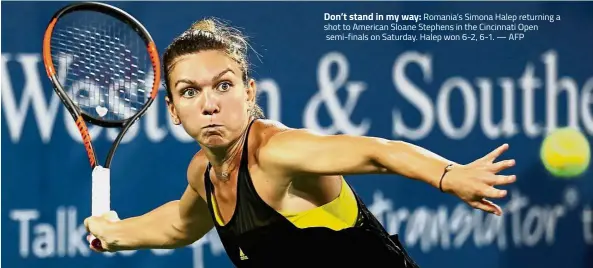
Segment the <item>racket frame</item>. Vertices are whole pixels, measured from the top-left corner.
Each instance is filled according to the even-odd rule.
[[[43,59],[47,74],[52,83],[54,90],[65,105],[68,111],[74,119],[81,134],[84,145],[87,152],[90,164],[93,169],[98,165],[97,157],[85,122],[107,128],[121,128],[108,153],[104,165],[105,168],[109,168],[116,150],[128,129],[143,115],[153,102],[158,92],[160,85],[160,78],[161,74],[159,54],[151,35],[139,21],[123,10],[108,4],[96,2],[81,2],[66,6],[57,11],[52,17],[44,34],[43,47]],[[110,120],[98,119],[90,115],[75,105],[68,95],[59,81],[53,62],[51,51],[51,39],[54,27],[61,17],[70,13],[81,10],[101,12],[102,13],[114,17],[132,27],[146,43],[153,67],[155,79],[149,100],[145,103],[143,107],[130,118],[121,120]]]
[[[46,29],[43,40],[43,49],[42,53],[45,69],[55,91],[76,123],[82,138],[92,171],[92,216],[98,216],[110,211],[110,166],[116,150],[127,131],[148,109],[156,97],[160,86],[161,70],[159,54],[153,39],[150,34],[142,24],[132,16],[123,10],[108,4],[96,2],[81,2],[68,5],[54,13]],[[113,17],[127,24],[138,33],[145,42],[148,54],[149,54],[154,72],[154,78],[152,90],[149,98],[142,108],[130,118],[119,120],[111,120],[97,119],[75,105],[64,89],[57,76],[51,53],[51,43],[53,31],[61,16],[80,10],[100,12]],[[121,129],[112,144],[106,157],[103,168],[98,162],[96,153],[93,147],[91,137],[85,122],[107,128],[117,128]],[[92,246],[98,249],[103,249],[100,240],[91,235],[89,240]]]

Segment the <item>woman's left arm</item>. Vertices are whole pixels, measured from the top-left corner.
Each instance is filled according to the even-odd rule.
[[[320,135],[304,129],[296,129],[278,133],[269,139],[259,152],[259,161],[265,163],[262,167],[271,168],[274,172],[289,176],[302,175],[338,175],[361,174],[396,174],[427,183],[437,188],[442,186],[442,190],[454,194],[472,206],[492,213],[501,214],[500,208],[483,198],[501,198],[506,195],[506,191],[493,188],[497,185],[509,184],[515,181],[515,176],[496,175],[501,171],[515,165],[514,160],[494,161],[509,147],[506,143],[483,157],[467,165],[457,164],[421,147],[402,141],[394,141],[372,137],[344,135]],[[449,164],[453,164],[450,170],[445,175],[445,169]]]

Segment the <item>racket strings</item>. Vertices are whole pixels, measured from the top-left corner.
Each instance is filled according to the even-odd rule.
[[[69,14],[60,19],[54,29],[51,41],[51,48],[54,64],[58,65],[58,78],[73,102],[82,110],[91,116],[105,120],[124,120],[130,118],[141,109],[148,100],[154,81],[154,76],[151,63],[144,40],[128,25],[123,22],[102,13],[86,11]]]

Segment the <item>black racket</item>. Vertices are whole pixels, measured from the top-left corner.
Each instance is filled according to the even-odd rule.
[[[129,14],[118,8],[104,3],[88,2],[80,2],[66,6],[55,13],[47,27],[43,40],[43,57],[45,68],[56,92],[75,121],[83,140],[92,171],[92,215],[97,216],[110,211],[110,168],[114,153],[126,132],[146,111],[152,103],[157,94],[160,82],[161,70],[158,51],[151,36],[142,24]],[[87,123],[109,128],[120,128],[120,132],[110,148],[103,167],[99,162],[92,144],[90,134],[87,128]],[[101,249],[100,241],[92,236],[92,246]]]

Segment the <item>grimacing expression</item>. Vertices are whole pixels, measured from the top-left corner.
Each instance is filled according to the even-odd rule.
[[[245,86],[241,65],[220,50],[207,50],[178,57],[173,60],[169,76],[170,88],[172,95],[172,99],[167,101],[169,111],[174,120],[181,123],[186,132],[202,145],[208,147],[224,147],[241,135],[249,116],[249,108],[254,105],[255,95],[255,83],[252,79]]]

